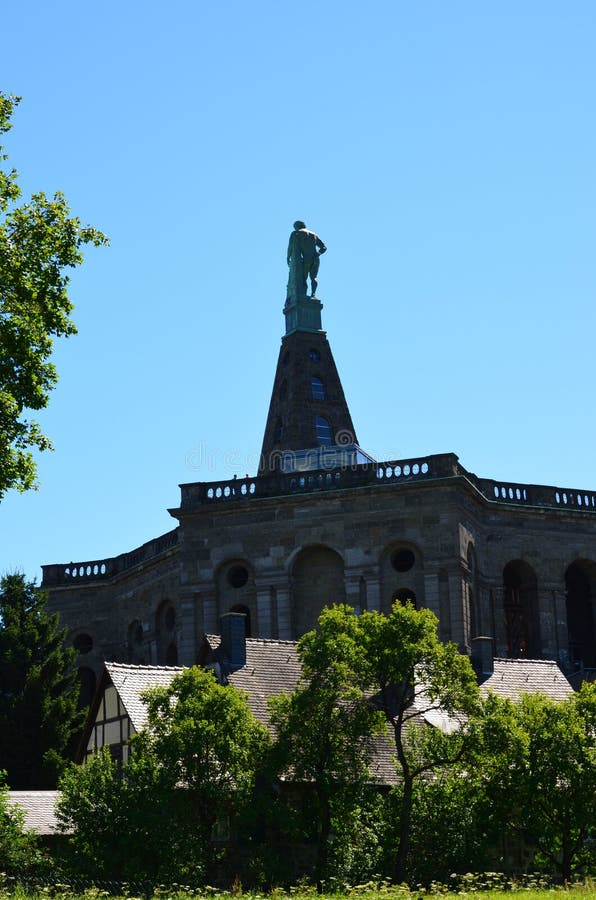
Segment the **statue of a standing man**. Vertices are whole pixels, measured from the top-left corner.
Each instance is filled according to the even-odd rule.
[[[299,220],[294,223],[294,230],[290,236],[287,254],[287,260],[290,270],[288,289],[288,298],[294,295],[296,300],[307,295],[307,277],[310,276],[311,290],[311,297],[315,298],[320,255],[326,252],[326,246],[320,238],[313,232],[307,229],[305,223]]]

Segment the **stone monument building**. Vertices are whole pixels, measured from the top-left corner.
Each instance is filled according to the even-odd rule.
[[[596,667],[596,491],[502,482],[473,475],[450,453],[403,460],[375,461],[360,448],[329,343],[321,324],[321,302],[290,281],[284,313],[285,325],[266,424],[259,473],[251,478],[181,484],[180,505],[169,512],[176,521],[175,529],[115,558],[43,566],[43,586],[49,593],[49,606],[70,629],[78,660],[85,703],[89,700],[105,661],[154,665],[187,665],[196,662],[204,633],[216,633],[221,614],[232,611],[246,614],[247,636],[294,639],[313,627],[323,605],[345,601],[356,609],[388,610],[395,599],[430,608],[439,618],[441,638],[456,642],[465,654],[480,646],[499,657],[556,660],[567,674],[581,679]]]

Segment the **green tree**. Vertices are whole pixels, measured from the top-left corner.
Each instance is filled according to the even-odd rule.
[[[180,847],[182,835],[175,822],[175,788],[155,758],[146,754],[134,754],[126,767],[125,778],[118,762],[111,758],[108,748],[104,748],[92,756],[82,767],[71,764],[60,780],[61,795],[57,805],[58,819],[63,829],[71,832],[66,857],[67,865],[78,874],[120,880],[135,880],[145,878],[177,880],[180,876],[196,874],[192,864],[193,843]]]
[[[485,764],[492,804],[499,812],[505,826],[531,840],[536,849],[536,861],[559,873],[566,882],[577,869],[588,866],[593,872],[596,862],[593,846],[596,823],[596,684],[584,684],[580,692],[558,702],[542,694],[525,695],[516,703],[494,697],[490,698],[485,723]]]
[[[49,869],[49,861],[40,850],[34,836],[24,831],[24,814],[20,808],[9,805],[4,773],[0,771],[0,872],[15,876],[22,876],[39,874],[43,869]]]
[[[370,778],[369,765],[373,750],[371,737],[384,726],[378,712],[371,707],[356,677],[361,649],[356,639],[359,625],[353,610],[346,605],[323,609],[318,621],[318,629],[303,636],[297,646],[302,665],[301,678],[295,692],[270,699],[271,720],[276,737],[276,753],[280,774],[290,773],[292,780],[300,783],[314,795],[311,810],[315,822],[317,850],[315,872],[318,891],[322,893],[324,881],[330,876],[331,834],[347,833],[342,823],[352,818]]]
[[[415,785],[417,781],[461,760],[471,744],[473,715],[479,711],[480,697],[474,673],[468,658],[460,654],[454,644],[440,642],[437,632],[438,620],[429,609],[416,610],[411,604],[395,603],[390,613],[366,612],[359,618],[359,658],[364,666],[360,673],[370,691],[374,691],[395,745],[398,774],[400,782],[398,811],[399,826],[393,876],[398,883],[406,880]],[[447,732],[438,727],[419,727],[424,721],[439,724],[443,720]]]
[[[233,817],[252,796],[257,768],[269,744],[268,731],[253,718],[245,695],[232,687],[219,685],[212,674],[193,666],[177,675],[169,686],[150,689],[143,695],[148,708],[148,726],[131,740],[131,757],[122,774],[106,750],[82,767],[72,766],[62,779],[59,815],[64,828],[73,829],[72,844],[80,866],[87,871],[114,872],[120,877],[200,878],[204,874],[210,855],[212,829],[220,813]]]
[[[9,786],[14,789],[55,787],[58,775],[64,765],[69,740],[81,723],[77,713],[78,683],[74,666],[75,650],[64,645],[66,630],[58,627],[58,615],[49,615],[46,610],[46,596],[22,575],[16,572],[0,579],[0,767],[6,770]]]
[[[41,431],[38,424],[26,417],[26,410],[38,410],[47,406],[49,393],[57,381],[56,369],[50,361],[54,338],[77,333],[70,315],[73,307],[67,293],[69,278],[65,270],[80,265],[83,260],[81,246],[107,244],[105,236],[94,228],[82,226],[79,219],[72,216],[63,194],[56,193],[51,200],[42,193],[35,193],[27,203],[17,205],[20,195],[16,171],[0,169],[0,499],[10,489],[26,490],[35,486],[36,467],[31,449],[44,450],[51,448],[51,442]],[[10,130],[12,114],[20,99],[0,93],[0,135]],[[0,144],[0,164],[8,158]]]

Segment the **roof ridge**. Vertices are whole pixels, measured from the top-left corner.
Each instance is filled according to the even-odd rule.
[[[151,670],[182,671],[183,669],[189,667],[178,666],[152,665],[129,663],[124,663],[105,661],[105,666],[108,666],[121,669],[131,669],[139,670],[137,669]]]
[[[494,662],[505,662],[510,664],[514,663],[519,664],[535,664],[546,665],[546,664],[555,666],[559,669],[559,663],[555,660],[546,659],[522,658],[494,657]]]

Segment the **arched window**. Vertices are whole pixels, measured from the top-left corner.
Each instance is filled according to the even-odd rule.
[[[587,667],[596,667],[596,632],[595,628],[596,620],[594,605],[596,594],[596,566],[591,561],[575,561],[567,570],[565,575],[567,623],[569,644],[569,657],[572,662],[581,663]]]
[[[503,571],[503,607],[507,657],[512,658],[537,658],[540,654],[540,641],[537,612],[537,585],[535,573],[529,565],[520,559],[507,564]]]
[[[317,442],[319,446],[332,446],[333,441],[331,425],[327,419],[321,416],[316,416],[316,428]]]
[[[174,658],[173,654],[175,650],[177,659],[177,646],[176,633],[177,619],[176,610],[171,601],[166,600],[159,606],[156,615],[157,660],[159,664],[172,665],[177,664],[169,661]]]
[[[324,385],[321,379],[313,375],[311,382],[312,400],[325,400],[326,395]]]

